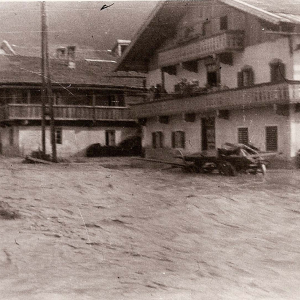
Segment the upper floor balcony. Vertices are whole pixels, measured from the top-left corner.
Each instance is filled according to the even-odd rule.
[[[131,113],[128,107],[112,107],[90,106],[68,105],[54,105],[54,116],[55,120],[70,121],[134,121],[132,117],[131,118]],[[0,122],[6,121],[23,120],[41,120],[42,116],[42,106],[39,104],[8,104],[6,105],[0,106]],[[46,112],[49,111],[49,107],[46,107]]]
[[[150,101],[132,106],[132,113],[135,118],[144,118],[157,116],[176,115],[174,114],[204,112],[218,110],[239,109],[280,104],[300,103],[300,82],[283,82],[279,83],[268,83],[256,85],[251,87],[219,90],[209,92],[205,91],[198,93],[193,93],[189,95],[181,95],[175,94],[167,95],[163,98],[157,99],[154,101]]]
[[[223,33],[203,39],[199,39],[195,41],[192,41],[187,44],[175,47],[175,48],[163,50],[158,54],[158,64],[160,67],[174,65],[182,62],[200,59],[208,56],[214,54],[237,51],[242,51],[244,48],[244,36],[242,31],[228,31]]]

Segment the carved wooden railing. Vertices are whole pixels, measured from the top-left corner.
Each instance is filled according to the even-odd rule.
[[[202,58],[215,53],[220,53],[228,51],[240,51],[244,49],[244,36],[242,31],[229,31],[224,33],[207,38],[191,42],[185,45],[179,46],[175,48],[166,50],[162,50],[158,55],[158,66],[165,66],[177,64],[181,62],[193,60]]]
[[[245,108],[270,105],[273,104],[283,104],[296,103],[300,102],[300,82],[292,83],[282,82],[284,83],[270,84],[262,84],[247,88],[231,89],[224,90],[203,94],[183,97],[181,94],[178,99],[178,95],[168,95],[167,98],[141,104],[136,104],[131,107],[134,118],[142,118],[154,116],[176,114],[192,112],[198,112],[223,109]]]
[[[54,116],[56,120],[84,120],[113,121],[132,120],[129,108],[125,107],[110,107],[88,106],[77,106],[55,105],[54,108]],[[42,115],[42,109],[41,105],[35,104],[8,104],[0,107],[0,121],[15,120],[40,120]]]

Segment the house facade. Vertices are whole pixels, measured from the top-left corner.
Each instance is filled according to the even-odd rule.
[[[147,150],[148,156],[158,156],[171,149],[180,149],[184,152],[190,153],[218,148],[227,142],[234,143],[252,143],[263,151],[276,152],[279,157],[289,160],[295,157],[300,146],[300,1],[286,1],[282,4],[277,1],[231,0],[204,0],[202,1],[160,1],[149,18],[138,32],[117,65],[117,70],[134,70],[146,73],[148,87],[150,92],[146,102],[132,106],[133,114],[143,126],[143,145]]]
[[[54,100],[54,110],[56,145],[58,157],[74,155],[85,155],[86,148],[92,144],[97,143],[110,146],[117,145],[123,140],[140,134],[139,126],[132,116],[129,108],[130,104],[140,102],[143,89],[143,81],[144,77],[134,72],[111,72],[116,60],[111,56],[110,60],[97,58],[76,60],[74,53],[76,48],[72,47],[71,52],[63,47],[58,49],[57,57],[50,60],[51,69],[52,89]],[[42,138],[41,123],[42,115],[41,92],[41,73],[40,69],[41,61],[39,57],[21,56],[11,52],[4,51],[0,57],[0,150],[2,155],[28,155],[35,151],[42,149]],[[50,135],[50,126],[49,105],[46,105],[46,152],[51,154]],[[72,58],[68,57],[67,52],[72,53]]]

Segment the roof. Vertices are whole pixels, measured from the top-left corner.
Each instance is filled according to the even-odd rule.
[[[119,60],[116,66],[116,70],[124,70],[133,69],[146,72],[145,67],[154,50],[160,46],[162,42],[175,33],[176,25],[185,12],[188,7],[195,5],[195,1],[181,1],[163,0],[158,3],[152,12],[149,17],[135,35],[131,43],[127,48],[122,56]],[[276,24],[285,23],[289,23],[300,24],[300,0],[218,0],[222,3],[225,4],[269,22]]]
[[[135,72],[113,72],[113,68],[116,63],[87,61],[83,60],[76,61],[76,68],[72,69],[68,68],[67,61],[58,59],[50,59],[51,78],[52,82],[60,84],[89,85],[120,87],[139,88],[143,87],[143,76]],[[0,55],[0,84],[23,83],[41,83],[41,58],[37,57],[31,57],[16,55]]]
[[[276,24],[283,23],[291,23],[300,24],[300,0],[218,0],[232,7],[234,7],[247,13],[252,14],[260,18],[265,20]],[[298,16],[296,17],[290,17],[292,16]]]
[[[74,46],[76,47],[75,51],[75,55],[76,59],[80,60],[83,59],[90,59],[111,60],[115,60],[115,58],[112,54],[112,50],[104,50],[94,49],[89,47],[85,47],[79,46],[75,44]],[[41,47],[27,46],[18,46],[14,44],[10,45],[5,41],[2,43],[6,42],[15,54],[22,56],[37,57],[41,57]],[[70,45],[64,45],[61,44],[57,45],[49,45],[49,56],[52,58],[56,58],[56,50],[59,49],[65,49],[69,46],[72,46]]]

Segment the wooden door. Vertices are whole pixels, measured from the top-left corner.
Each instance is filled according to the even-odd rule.
[[[209,117],[211,118],[202,118],[202,150],[211,150],[215,149],[215,118],[213,117]]]

